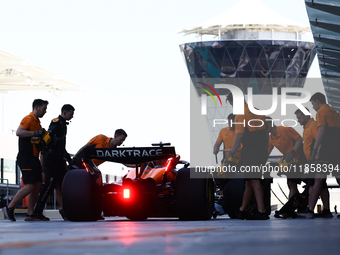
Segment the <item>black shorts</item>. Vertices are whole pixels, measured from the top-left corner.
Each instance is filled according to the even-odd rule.
[[[22,174],[22,178],[25,185],[28,184],[34,184],[37,182],[42,182],[42,169],[39,158],[35,157],[31,156],[33,157],[18,156],[17,158],[17,162],[20,168]]]

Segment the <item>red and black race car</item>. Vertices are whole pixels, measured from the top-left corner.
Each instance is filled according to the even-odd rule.
[[[202,178],[198,179],[190,178],[190,170],[188,162],[180,160],[180,156],[175,153],[175,148],[163,143],[159,143],[149,147],[116,148],[112,149],[96,148],[90,148],[87,152],[87,156],[82,159],[82,165],[77,168],[70,169],[65,176],[62,189],[63,210],[67,219],[73,221],[96,221],[104,212],[104,216],[124,216],[132,220],[145,220],[149,217],[177,217],[181,220],[209,220],[215,211],[214,206],[214,199],[215,186],[212,178]],[[103,184],[101,172],[92,162],[92,158],[108,161],[136,165],[135,169],[130,170],[121,183]]]

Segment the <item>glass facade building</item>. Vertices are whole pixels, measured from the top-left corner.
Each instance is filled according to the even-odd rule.
[[[210,85],[223,82],[223,83],[237,85],[246,95],[248,87],[253,87],[253,94],[272,94],[272,88],[277,87],[280,94],[280,87],[303,87],[304,82],[311,64],[315,56],[314,42],[295,41],[267,40],[224,40],[220,41],[212,41],[188,43],[180,45],[181,51],[185,59],[189,74],[195,86],[202,87],[194,81],[198,79]],[[227,91],[216,91],[224,95]],[[198,94],[205,93],[201,90],[197,90]]]

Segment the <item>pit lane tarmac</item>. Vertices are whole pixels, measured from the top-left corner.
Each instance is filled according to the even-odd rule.
[[[326,254],[339,254],[340,246],[340,220],[335,217],[330,219],[276,219],[271,214],[271,219],[266,221],[251,221],[231,219],[226,216],[218,217],[209,221],[180,221],[176,219],[154,218],[143,221],[131,221],[121,217],[107,217],[104,221],[90,222],[72,222],[54,218],[47,222],[25,222],[21,216],[14,223],[7,220],[0,220],[0,254],[89,254],[225,254]]]

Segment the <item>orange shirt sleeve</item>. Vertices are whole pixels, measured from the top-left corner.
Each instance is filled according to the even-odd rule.
[[[27,130],[30,130],[31,122],[32,124],[30,117],[26,116],[27,117],[23,118],[20,124],[20,127],[22,127]]]
[[[296,141],[300,136],[300,134],[294,129],[290,127],[289,126],[286,130],[286,134],[294,140]]]
[[[325,112],[322,109],[318,111],[317,114],[317,120],[316,118],[317,123],[317,127],[321,126],[325,126],[327,125],[327,121]]]
[[[100,136],[96,136],[92,138],[89,142],[89,143],[91,146],[98,143],[98,137]]]

